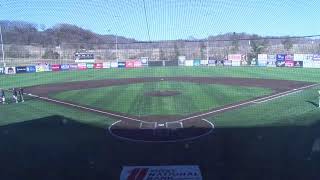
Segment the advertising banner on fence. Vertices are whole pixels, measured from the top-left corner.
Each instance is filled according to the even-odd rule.
[[[185,62],[185,66],[193,66],[194,64],[193,60],[186,60]]]
[[[189,166],[186,165],[182,166],[124,166],[122,169],[120,176],[120,180],[202,180],[202,175],[199,167],[197,166]]]
[[[207,66],[208,64],[208,60],[201,60],[200,62],[201,66]]]
[[[229,54],[228,57],[228,61],[241,61],[242,57],[242,55],[240,54]]]
[[[320,54],[313,54],[312,60],[315,61],[320,61]]]
[[[232,61],[226,60],[224,60],[223,63],[224,66],[232,66]]]
[[[208,62],[208,66],[215,66],[216,64],[216,60],[209,60]]]
[[[16,74],[16,68],[14,67],[5,67],[5,74]]]
[[[186,56],[179,56],[178,59],[179,62],[178,63],[179,66],[183,66],[186,60]]]
[[[153,67],[157,66],[160,67],[158,66],[163,66],[163,61],[149,61],[148,64],[149,67]]]
[[[36,72],[36,66],[27,66],[26,69],[27,74],[28,73],[32,73]]]
[[[131,60],[129,60],[125,62],[125,67],[128,68],[134,68],[134,65],[135,61]]]
[[[313,61],[313,68],[320,68],[320,61]]]
[[[118,62],[118,68],[125,68],[126,67],[126,63],[124,62]]]
[[[287,54],[285,57],[285,61],[293,61],[294,60],[294,56],[290,54]]]
[[[193,62],[193,66],[200,66],[201,60],[199,59],[195,59]]]
[[[70,65],[68,64],[61,64],[61,70],[64,71],[70,70]]]
[[[94,65],[94,69],[102,69],[103,67],[103,63],[95,63]]]
[[[87,68],[87,64],[85,63],[79,63],[78,65],[78,69],[81,70],[86,70]]]
[[[103,62],[103,68],[106,69],[111,68],[111,66],[110,62]]]
[[[313,68],[314,64],[314,61],[303,61],[303,67],[306,68]]]
[[[141,61],[137,60],[135,61],[134,62],[134,66],[135,68],[139,68],[143,66],[142,65]]]
[[[258,61],[258,66],[264,67],[262,66],[267,66],[267,61],[268,63],[267,59],[261,60],[263,59],[259,60]]]
[[[303,67],[303,61],[294,61],[294,67],[300,68]]]
[[[46,64],[40,64],[36,65],[36,72],[47,72],[52,71],[51,66],[52,65]]]
[[[17,75],[19,73],[26,73],[27,71],[27,67],[25,66],[18,66],[16,67],[16,71]]]
[[[279,62],[284,61],[285,61],[285,58],[286,54],[277,54],[276,57],[276,61],[281,61]]]
[[[52,71],[60,71],[61,69],[61,65],[59,64],[52,64],[51,67]]]
[[[94,68],[94,64],[92,63],[87,63],[86,65],[87,69],[93,69]]]
[[[258,54],[258,61],[262,60],[260,61],[266,61],[268,59],[268,55],[266,54]]]
[[[176,60],[172,60],[168,61],[163,61],[166,67],[167,66],[178,66],[179,64],[180,63]]]
[[[290,60],[286,60],[285,63],[285,67],[294,67],[294,61]]]
[[[148,64],[149,58],[147,57],[141,57],[140,59],[142,66],[148,66]]]
[[[5,73],[5,68],[4,67],[0,67],[0,75]]]
[[[305,54],[294,54],[294,61],[305,61],[305,56],[306,58]]]
[[[113,62],[112,61],[110,65],[111,67],[112,68],[118,68],[118,62],[114,61]]]
[[[69,67],[70,65],[70,70],[77,70],[78,68],[78,64],[70,64]]]
[[[285,67],[285,61],[277,61],[275,62],[276,66],[277,67]]]
[[[231,61],[231,65],[234,66],[241,66],[241,61]]]

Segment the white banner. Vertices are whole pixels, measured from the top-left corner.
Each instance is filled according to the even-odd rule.
[[[228,55],[228,60],[231,61],[241,61],[242,57],[242,55],[240,54],[232,54]]]
[[[200,63],[202,65],[208,65],[208,60],[201,60]]]
[[[5,67],[5,74],[16,74],[16,68],[14,67]]]
[[[234,66],[241,66],[241,61],[231,61],[231,65]]]
[[[266,54],[258,54],[258,61],[266,61],[268,59],[268,55]]]
[[[194,62],[193,64],[193,60],[186,60],[185,62],[185,66],[193,66]]]
[[[111,66],[110,62],[103,62],[103,67],[104,69],[108,68],[112,67]]]
[[[118,62],[111,62],[111,66],[110,64],[111,68],[118,68]]]
[[[198,166],[124,166],[122,170],[120,177],[120,180],[172,180],[202,180],[202,176],[200,170]]]

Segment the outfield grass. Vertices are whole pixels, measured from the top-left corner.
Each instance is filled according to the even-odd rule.
[[[182,76],[199,76],[214,77],[218,76],[235,77],[261,78],[272,79],[278,79],[293,80],[313,82],[320,82],[320,69],[292,68],[277,68],[255,67],[161,67],[157,68],[149,68],[127,69],[105,69],[97,70],[75,71],[54,72],[32,73],[28,74],[6,75],[0,75],[0,87],[4,88],[8,88],[24,86],[29,86],[41,84],[46,84],[60,82],[76,81],[113,78],[126,78],[139,77]]]
[[[6,88],[62,82],[114,78],[151,77],[165,76],[200,76],[213,77],[217,76],[259,78],[274,79],[295,80],[313,82],[320,82],[320,69],[290,68],[274,68],[252,67],[167,67],[165,68],[118,69],[95,70],[79,71],[57,72],[24,74],[14,75],[0,75],[0,88]],[[222,127],[235,126],[258,126],[291,125],[306,125],[314,123],[320,119],[320,111],[313,105],[305,101],[312,101],[317,104],[318,99],[317,88],[310,90],[306,90],[300,93],[280,98],[266,103],[260,104],[221,114],[210,119],[218,126]],[[30,120],[37,118],[54,115],[60,115],[74,119],[83,122],[100,126],[103,126],[113,121],[111,119],[91,113],[79,111],[71,108],[35,100],[30,100],[22,104],[13,104],[0,106],[0,125]]]
[[[235,86],[211,84],[201,84],[181,82],[149,82],[147,83],[141,83],[90,89],[75,90],[62,92],[52,96],[53,97],[62,100],[66,100],[84,105],[88,105],[92,107],[96,107],[101,109],[124,113],[132,115],[139,115],[143,116],[148,115],[186,115],[198,112],[205,111],[225,105],[260,96],[269,94],[273,91],[269,89]],[[162,97],[146,96],[145,93],[157,91],[165,91],[167,90],[172,90],[180,92],[181,94],[174,96]]]

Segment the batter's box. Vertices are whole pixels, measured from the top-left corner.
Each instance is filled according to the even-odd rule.
[[[145,122],[141,121],[140,124],[140,129],[153,129],[153,130],[157,128],[157,122]]]

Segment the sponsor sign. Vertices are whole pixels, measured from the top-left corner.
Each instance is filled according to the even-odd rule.
[[[2,67],[0,67],[0,74],[4,74],[5,73],[5,69]]]
[[[202,177],[201,172],[198,166],[124,166],[122,169],[120,176],[120,180],[202,180]]]
[[[16,71],[17,75],[19,73],[26,73],[27,71],[27,67],[25,66],[18,66],[16,67]]]
[[[313,68],[320,68],[320,61],[314,61],[313,64]]]
[[[16,74],[16,68],[14,67],[5,67],[5,74]]]
[[[186,60],[185,62],[185,66],[193,66],[194,64],[193,60]]]
[[[51,66],[52,65],[46,64],[40,64],[36,65],[36,72],[45,72],[52,71]]]
[[[125,68],[126,66],[126,62],[118,62],[118,68]]]
[[[95,59],[79,59],[74,61],[76,62],[74,63],[94,63],[95,61]]]
[[[87,68],[87,64],[85,63],[79,63],[78,65],[78,69],[81,70],[86,70]]]
[[[141,61],[137,60],[135,61],[134,62],[134,67],[137,68],[142,67],[142,65]]]
[[[285,57],[285,61],[293,61],[294,60],[294,56],[290,54],[287,54]]]
[[[111,63],[111,68],[118,68],[118,62],[114,62],[116,61],[112,62]]]
[[[178,59],[179,62],[178,63],[179,66],[183,66],[186,60],[186,56],[179,56]]]
[[[285,63],[285,67],[294,67],[294,61],[290,60],[286,60]]]
[[[201,60],[200,63],[202,66],[207,66],[208,64],[208,60]]]
[[[234,66],[241,66],[241,61],[231,61],[231,65]]]
[[[87,63],[86,65],[87,69],[93,69],[94,68],[94,64],[92,63]]]
[[[305,54],[294,54],[294,61],[305,61],[306,58]]]
[[[26,69],[27,74],[28,73],[32,73],[36,72],[36,66],[27,66]]]
[[[268,59],[268,55],[266,54],[258,54],[258,61],[262,60],[263,61],[264,61]]]
[[[313,54],[313,56],[312,60],[315,61],[320,61],[320,54]]]
[[[134,68],[134,65],[135,61],[130,60],[125,62],[125,67],[128,68]]]
[[[51,65],[52,72],[53,71],[60,71],[61,69],[61,65],[59,64],[55,64]]]
[[[110,62],[103,62],[103,67],[104,69],[111,68],[111,66]]]
[[[95,63],[94,65],[94,69],[102,69],[103,67],[103,63]]]
[[[226,60],[224,60],[223,63],[224,66],[231,66],[232,65],[232,61]]]
[[[209,60],[208,62],[208,66],[215,66],[216,64],[216,60]]]
[[[242,55],[240,54],[229,54],[228,56],[228,60],[231,61],[241,61],[242,57]]]
[[[65,71],[70,69],[70,65],[68,64],[61,64],[61,70]]]
[[[193,62],[193,66],[200,66],[201,60],[197,59],[196,58]]]
[[[283,54],[277,54],[276,57],[276,61],[281,61],[279,62],[284,61],[285,61],[285,56],[287,55]]]
[[[267,66],[267,61],[268,63],[267,59],[262,59],[264,60],[258,60],[258,66]]]
[[[303,61],[303,67],[306,68],[313,68],[314,66],[314,61]]]
[[[140,58],[142,66],[148,66],[148,64],[149,58],[147,57],[142,57]]]
[[[70,65],[70,70],[77,70],[78,68],[78,64],[70,64],[69,67]]]
[[[298,67],[299,68],[303,67],[303,61],[294,61],[294,67]]]
[[[277,61],[275,62],[276,66],[277,67],[285,67],[285,61]]]

